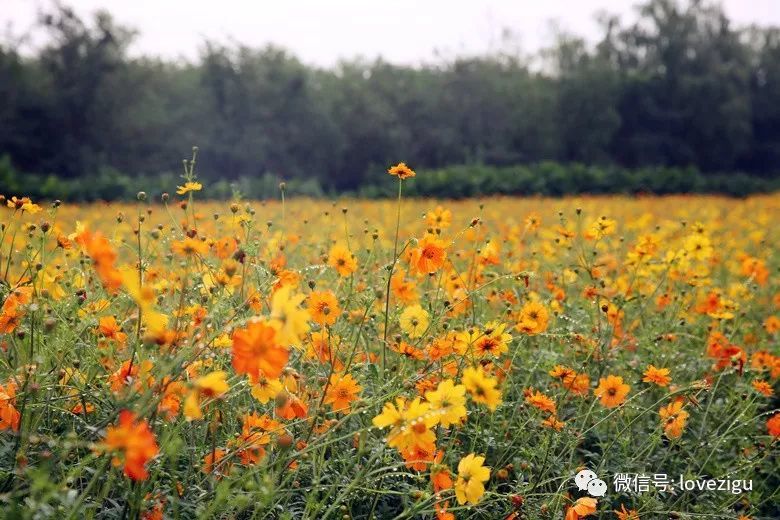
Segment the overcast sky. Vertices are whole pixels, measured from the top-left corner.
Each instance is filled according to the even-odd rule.
[[[80,14],[87,15],[101,8],[109,10],[118,22],[138,29],[141,33],[130,51],[133,55],[148,54],[174,58],[178,57],[195,58],[204,39],[233,40],[253,46],[275,43],[291,50],[305,62],[326,66],[334,64],[340,59],[360,55],[371,59],[379,55],[392,62],[414,64],[433,59],[437,53],[450,57],[456,54],[479,54],[501,47],[502,28],[509,28],[519,36],[519,44],[523,51],[532,52],[552,42],[551,20],[563,29],[593,39],[599,36],[594,14],[601,11],[619,14],[624,19],[632,19],[636,0],[263,0],[63,0]],[[722,0],[727,13],[736,24],[780,25],[780,0]],[[50,5],[50,0],[0,0],[0,27],[4,31],[10,22],[14,34],[21,34],[34,23],[41,8]]]

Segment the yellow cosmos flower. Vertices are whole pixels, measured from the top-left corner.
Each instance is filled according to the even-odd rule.
[[[308,311],[300,306],[306,296],[302,294],[292,294],[290,286],[284,286],[275,292],[272,299],[271,310],[271,323],[277,330],[277,341],[284,346],[301,346],[301,340],[310,329],[308,322],[310,316]]]
[[[458,465],[458,476],[455,486],[455,492],[458,503],[462,505],[468,503],[475,504],[479,502],[485,491],[484,483],[490,478],[490,468],[483,466],[485,460],[485,456],[478,456],[472,453],[461,459]]]
[[[184,195],[190,192],[200,191],[202,188],[202,184],[197,182],[187,182],[182,186],[177,186],[177,194]]]
[[[430,412],[430,405],[421,401],[419,397],[408,403],[404,397],[397,397],[395,405],[390,402],[384,404],[383,411],[372,420],[373,425],[379,428],[391,427],[387,437],[388,444],[401,450],[405,450],[418,446],[425,446],[435,442],[436,436],[430,429],[437,421],[436,415]]]
[[[429,391],[425,393],[426,400],[429,404],[431,411],[442,426],[447,427],[454,424],[460,424],[466,416],[467,412],[465,405],[466,401],[465,397],[466,387],[463,385],[455,385],[451,379],[440,382],[435,391]]]
[[[462,382],[474,401],[485,405],[493,412],[502,401],[501,396],[501,392],[496,387],[498,383],[496,379],[491,377],[486,376],[483,370],[477,367],[469,367],[464,370]]]
[[[422,336],[427,329],[429,324],[429,314],[418,304],[405,308],[400,317],[400,325],[402,330],[411,338],[418,338]]]

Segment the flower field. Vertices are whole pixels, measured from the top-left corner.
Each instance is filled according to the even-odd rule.
[[[777,397],[780,360],[779,195],[764,195],[741,200],[708,196],[466,199],[458,202],[403,198],[403,187],[414,174],[402,164],[391,169],[400,190],[382,201],[283,199],[268,201],[212,202],[193,174],[163,197],[140,194],[138,202],[74,205],[9,197],[3,201],[0,253],[0,512],[12,518],[233,518],[237,519],[542,518],[777,518],[780,513],[780,403]],[[673,489],[617,490],[614,476],[621,474],[743,481],[740,492]],[[572,478],[587,467],[607,483],[607,494],[595,497],[578,488]]]

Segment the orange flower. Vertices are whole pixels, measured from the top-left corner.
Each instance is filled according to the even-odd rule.
[[[771,397],[774,392],[772,386],[764,380],[754,380],[751,384],[756,391],[763,395],[767,397]]]
[[[443,490],[452,488],[453,482],[450,470],[447,466],[442,464],[444,452],[440,450],[436,452],[431,470],[430,477],[435,493],[438,494]]]
[[[277,397],[276,402],[277,405],[276,412],[279,417],[289,420],[296,418],[305,418],[309,410],[306,404],[293,394],[284,392]]]
[[[764,322],[765,329],[769,334],[773,334],[780,331],[780,317],[772,315],[767,318]]]
[[[397,268],[391,279],[391,290],[394,296],[404,305],[410,305],[418,302],[419,298],[416,285],[413,281],[407,281],[405,278],[406,273],[404,269]]]
[[[412,268],[419,274],[428,274],[436,272],[443,266],[447,255],[446,250],[446,243],[431,234],[427,234],[419,243],[417,247],[412,250],[411,261]]]
[[[393,176],[397,176],[401,180],[402,180],[416,176],[416,173],[403,162],[402,162],[388,169],[388,173]]]
[[[101,450],[118,452],[124,460],[124,473],[133,480],[145,480],[148,476],[148,472],[145,467],[149,460],[156,456],[159,450],[155,437],[146,420],[136,420],[135,414],[128,410],[122,410],[119,415],[119,422],[117,426],[109,426]],[[114,465],[122,464],[120,458],[115,457],[113,461]]]
[[[563,381],[564,387],[571,391],[574,395],[587,396],[590,386],[590,379],[588,375],[584,373],[576,374],[566,376]]]
[[[264,446],[271,441],[269,431],[281,430],[281,425],[277,422],[264,415],[260,416],[254,413],[243,416],[242,421],[243,425],[241,434],[231,444],[235,445],[242,464],[247,465],[256,464],[262,460],[266,452]]]
[[[557,431],[561,431],[565,425],[564,421],[560,421],[555,415],[550,415],[549,417],[543,420],[541,424],[546,427],[553,429]]]
[[[32,291],[32,287],[20,287],[13,290],[7,297],[0,311],[0,334],[10,334],[18,327],[24,314],[22,307],[31,301]]]
[[[341,277],[346,277],[352,274],[357,268],[357,260],[347,247],[341,244],[335,244],[330,250],[329,255],[328,264],[336,270]]]
[[[104,338],[113,340],[122,345],[125,343],[127,336],[121,329],[120,325],[117,322],[115,317],[111,316],[106,316],[99,319],[98,331]]]
[[[362,388],[354,379],[350,374],[343,375],[333,374],[330,378],[330,383],[324,401],[325,404],[329,404],[334,411],[344,413],[348,411],[352,402],[356,400]]]
[[[232,337],[232,363],[236,372],[240,374],[247,374],[252,382],[256,382],[262,373],[267,377],[273,379],[278,378],[287,362],[289,357],[289,350],[276,342],[276,329],[262,320],[253,320],[248,323],[246,328],[235,330]]]
[[[597,508],[597,502],[594,498],[586,497],[581,497],[568,509],[564,520],[577,520],[583,517],[589,516],[595,513]]]
[[[635,509],[627,510],[625,509],[625,505],[621,503],[621,510],[616,510],[614,511],[619,520],[641,520],[638,513]]]
[[[429,464],[433,463],[436,448],[434,443],[422,443],[420,444],[416,444],[400,452],[405,461],[406,467],[419,471],[425,471]]]
[[[666,436],[671,439],[679,438],[682,434],[688,417],[688,412],[682,409],[683,403],[682,399],[676,399],[666,407],[662,407],[659,412]]]
[[[76,237],[76,241],[80,244],[87,254],[92,260],[96,271],[107,291],[114,294],[122,284],[122,276],[119,270],[115,269],[115,263],[117,258],[117,254],[111,246],[107,238],[100,233],[91,234],[89,231],[85,230]]]
[[[599,397],[602,405],[608,408],[613,408],[618,406],[624,402],[629,392],[631,387],[623,382],[623,378],[619,376],[610,375],[605,378],[600,378],[598,387],[594,390],[594,394]]]
[[[224,459],[227,454],[227,451],[223,449],[215,449],[205,455],[203,459],[203,465],[202,469],[203,473],[209,474],[213,473],[216,468],[221,466],[220,462]],[[222,468],[221,473],[226,473],[229,468],[229,464]]]
[[[183,240],[175,241],[171,244],[171,248],[174,253],[180,256],[203,255],[207,253],[209,249],[208,243],[198,239],[189,237],[185,237]]]
[[[309,312],[313,320],[321,325],[333,325],[336,321],[341,311],[337,298],[331,291],[314,291],[309,295],[308,306]]]
[[[769,435],[776,437],[780,437],[780,412],[773,414],[773,416],[767,420],[766,425]]]
[[[10,429],[14,431],[18,431],[20,426],[21,415],[14,405],[14,399],[16,395],[16,385],[11,380],[4,386],[0,384],[0,430]]]
[[[651,364],[648,367],[644,373],[643,381],[649,383],[653,383],[661,387],[666,387],[672,379],[669,376],[670,370],[667,368],[658,368]]]
[[[534,393],[529,392],[525,398],[525,402],[543,411],[547,412],[551,414],[556,414],[556,404],[552,399],[538,391]]]
[[[518,322],[516,326],[517,330],[529,335],[534,335],[545,331],[548,326],[549,315],[547,309],[541,304],[537,302],[528,302],[521,310],[518,318]]]

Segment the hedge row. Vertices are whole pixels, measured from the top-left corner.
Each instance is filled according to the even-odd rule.
[[[692,168],[671,168],[659,167],[630,170],[621,168],[544,162],[536,164],[502,167],[479,165],[462,165],[427,171],[421,169],[416,177],[405,183],[404,192],[406,196],[458,198],[492,195],[528,195],[561,196],[573,194],[644,193],[662,194],[683,193],[713,193],[737,196],[780,190],[780,177],[760,178],[741,173],[703,174]],[[40,199],[59,199],[75,201],[133,199],[140,190],[153,195],[175,191],[176,185],[182,182],[178,175],[172,174],[129,176],[114,170],[104,170],[89,178],[63,179],[53,175],[22,174],[14,169],[7,156],[0,159],[0,193],[8,195],[25,195]],[[227,199],[239,194],[246,198],[264,199],[278,197],[280,177],[267,173],[256,177],[245,177],[235,180],[210,180],[204,176],[204,198]],[[324,186],[315,178],[285,180],[289,196],[324,197],[337,195],[328,186]],[[379,171],[371,177],[377,180],[347,195],[374,198],[393,197],[396,191],[395,179]]]

